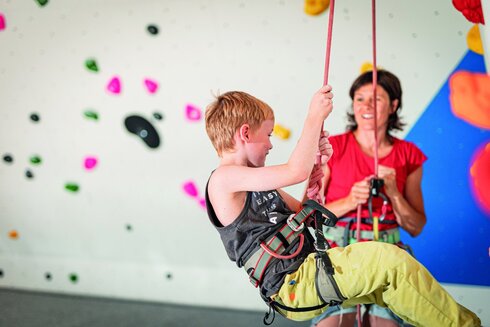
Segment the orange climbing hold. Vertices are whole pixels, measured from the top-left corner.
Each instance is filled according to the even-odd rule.
[[[10,237],[8,238],[14,239],[18,239],[19,237],[19,233],[15,230],[11,230],[8,235]]]
[[[318,15],[320,14],[328,8],[330,4],[330,0],[305,0],[304,6],[304,10],[306,14],[313,15]]]
[[[450,101],[453,114],[457,117],[475,126],[490,129],[490,76],[482,73],[474,73],[463,71],[459,71],[452,75],[449,80],[450,96]]]
[[[477,201],[484,210],[490,215],[490,192],[487,191],[490,189],[490,170],[487,168],[490,167],[490,142],[478,151],[474,157],[470,170],[471,182],[474,195]]]

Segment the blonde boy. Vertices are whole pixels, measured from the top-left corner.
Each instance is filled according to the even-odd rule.
[[[307,180],[312,170],[318,151],[322,156],[322,164],[332,156],[332,150],[325,133],[321,133],[322,123],[332,111],[332,94],[330,86],[323,86],[312,98],[301,135],[288,161],[283,164],[265,167],[265,159],[272,147],[270,139],[274,125],[274,113],[267,104],[244,92],[228,92],[220,96],[206,109],[206,130],[220,158],[220,163],[210,176],[206,191],[206,196],[209,218],[218,231],[230,259],[242,267],[263,248],[264,240],[275,234],[288,223],[291,216],[302,209],[302,203],[280,189]],[[404,251],[393,245],[379,242],[366,242],[328,250],[327,254],[334,268],[334,287],[341,293],[339,298],[345,307],[361,303],[375,303],[382,306],[387,306],[406,321],[417,326],[481,326],[480,321],[476,315],[457,303],[437,282],[424,267]],[[315,256],[314,240],[307,228],[297,229],[301,235],[297,241],[270,262],[257,282],[262,296],[268,303],[275,303],[292,308],[312,307],[317,309],[304,312],[288,311],[282,313],[292,320],[306,320],[325,311],[324,301],[317,295],[323,290],[317,288],[315,280],[317,262]]]

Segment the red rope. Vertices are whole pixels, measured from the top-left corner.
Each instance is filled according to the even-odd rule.
[[[375,0],[372,0],[372,33],[373,35],[372,39],[373,57],[373,76],[372,80],[373,90],[373,99],[374,105],[373,103],[374,113],[374,139],[375,143],[374,148],[374,174],[377,179],[378,175],[378,140],[377,117],[377,72],[376,49],[376,7]]]
[[[329,68],[330,58],[331,49],[332,31],[333,27],[334,11],[335,0],[331,0],[330,2],[329,13],[329,19],[327,35],[326,49],[324,75],[324,81],[323,85],[327,85],[328,83]]]
[[[323,85],[328,85],[329,66],[330,62],[331,46],[333,25],[335,0],[331,0],[329,8],[329,20],[327,33],[326,48],[325,60],[324,73],[324,80]],[[322,202],[322,198],[320,192],[322,185],[322,178],[315,182],[318,190],[315,194],[307,195],[312,199],[313,199],[320,203]],[[321,167],[321,156],[320,153],[317,157],[317,165]],[[322,121],[322,125],[321,132],[324,128],[324,124]]]
[[[377,179],[378,176],[378,141],[377,118],[377,63],[376,56],[377,58],[376,47],[376,1],[372,0],[372,39],[373,61],[373,75],[372,79],[373,93],[374,124],[374,174]],[[361,239],[360,235],[361,219],[361,205],[359,204],[357,208],[357,223],[356,236],[358,243]],[[357,304],[357,314],[358,326],[362,325],[361,307]]]

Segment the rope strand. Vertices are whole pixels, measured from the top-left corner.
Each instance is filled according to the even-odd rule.
[[[326,47],[325,59],[324,74],[324,80],[323,85],[327,85],[328,83],[331,48],[332,35],[334,15],[334,10],[335,0],[330,0],[329,13],[329,18],[327,34]],[[322,202],[322,195],[319,193],[322,188],[322,178],[312,181],[310,176],[309,187],[315,184],[315,191],[307,195],[309,199],[313,199],[320,203]],[[321,156],[319,153],[317,156],[317,162],[313,170],[317,169],[321,169]],[[321,132],[324,128],[324,122],[322,122]]]

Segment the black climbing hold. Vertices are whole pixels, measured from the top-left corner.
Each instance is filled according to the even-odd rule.
[[[157,131],[151,123],[143,117],[135,115],[130,115],[125,120],[125,126],[128,131],[136,135],[142,139],[145,143],[145,144],[151,148],[157,148],[160,144],[160,138]]]

